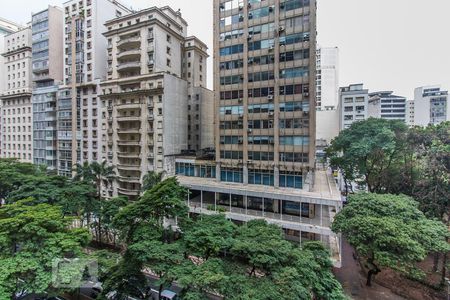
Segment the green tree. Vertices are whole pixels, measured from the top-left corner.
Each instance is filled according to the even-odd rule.
[[[384,266],[404,273],[415,271],[415,263],[421,261],[431,252],[436,251],[440,252],[448,249],[446,238],[448,234],[447,228],[439,221],[429,220],[418,208],[418,203],[408,196],[399,196],[387,194],[383,195],[379,194],[360,193],[351,196],[346,207],[337,214],[332,226],[333,231],[342,233],[348,241],[365,261],[368,269],[367,278],[367,285],[371,285],[372,278],[381,271]]]
[[[417,173],[419,174],[412,192],[413,197],[420,203],[420,208],[427,216],[441,219],[448,227],[450,223],[448,216],[450,215],[450,126],[450,122],[446,122],[438,125],[431,125],[424,128],[420,127],[416,127],[410,130],[409,141],[415,151]],[[441,272],[441,283],[445,284],[447,253],[442,253],[443,260]],[[441,253],[434,253],[434,263],[433,272],[437,271]]]
[[[233,223],[226,219],[224,215],[213,215],[209,216],[205,215],[200,218],[193,224],[190,223],[189,226],[184,226],[184,236],[183,238],[186,245],[187,251],[195,255],[203,258],[207,260],[212,256],[216,257],[219,253],[230,249],[234,241],[234,235],[236,231],[236,227]]]
[[[164,172],[159,172],[151,171],[145,175],[143,179],[142,190],[142,192],[144,192],[153,188],[154,186],[162,181],[164,176]]]
[[[364,121],[353,123],[351,127],[342,131],[332,142],[330,146],[326,151],[331,165],[341,170],[347,185],[352,181],[360,181],[365,184],[370,192],[383,193],[388,193],[398,189],[399,185],[405,185],[405,178],[411,178],[402,174],[397,174],[399,169],[404,170],[405,160],[408,156],[405,154],[407,150],[407,135],[408,129],[404,122],[381,119],[370,118]]]
[[[0,210],[0,270],[0,299],[15,299],[17,293],[24,291],[40,294],[51,291],[52,271],[52,262],[56,259],[83,257],[82,247],[87,245],[90,237],[87,231],[80,229],[68,229],[73,219],[64,217],[59,207],[46,204],[36,204],[29,200],[23,200],[12,204],[3,206]]]

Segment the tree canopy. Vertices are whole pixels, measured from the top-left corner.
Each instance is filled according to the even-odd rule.
[[[15,299],[16,295],[24,291],[37,294],[50,292],[52,279],[52,265],[55,259],[71,258],[75,256],[79,257],[83,256],[82,249],[89,241],[89,235],[87,231],[82,229],[68,229],[73,219],[63,217],[60,207],[47,204],[36,204],[29,200],[22,200],[0,208],[0,270],[0,299]]]
[[[367,285],[371,284],[372,276],[380,272],[384,266],[404,273],[415,270],[415,263],[421,261],[431,252],[435,251],[440,252],[449,250],[449,246],[446,241],[448,230],[440,221],[427,219],[418,207],[418,203],[408,196],[400,195],[360,193],[350,196],[348,204],[336,216],[332,226],[333,231],[342,233],[347,240],[356,250],[359,255],[365,259],[368,268]]]

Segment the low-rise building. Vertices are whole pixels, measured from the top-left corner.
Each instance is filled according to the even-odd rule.
[[[363,87],[363,84],[353,84],[346,87],[340,87],[340,129],[341,131],[348,128],[355,122],[364,120],[368,118],[368,109],[369,91]]]
[[[368,108],[368,117],[379,118],[390,120],[400,120],[406,123],[406,98],[401,96],[394,95],[392,91],[380,91],[380,92],[369,93]]]

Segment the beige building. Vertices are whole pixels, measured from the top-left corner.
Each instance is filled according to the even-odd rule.
[[[2,18],[0,18],[0,51],[3,52],[4,48],[5,36],[12,33],[17,31],[23,28],[23,26]],[[5,73],[3,69],[0,73],[0,95],[3,95],[6,86],[5,77]],[[2,132],[2,101],[0,101],[0,158],[3,149],[1,145],[3,137]],[[2,55],[0,55],[0,66],[4,66],[5,62],[5,57]]]
[[[27,27],[19,31],[10,34],[5,37],[3,55],[5,63],[3,67],[3,71],[6,79],[6,88],[1,98],[3,115],[2,122],[2,157],[7,158],[17,158],[24,162],[33,162],[32,153],[32,109],[31,98],[32,88],[31,69],[32,49],[31,28]]]
[[[187,24],[180,14],[168,7],[153,7],[110,20],[105,24],[108,30],[105,34],[108,41],[108,73],[107,80],[101,83],[102,123],[104,144],[102,148],[103,157],[116,167],[118,175],[111,190],[107,196],[124,195],[133,198],[139,194],[143,177],[150,171],[160,172],[169,170],[173,164],[173,157],[185,151],[192,150],[199,151],[204,147],[212,147],[212,122],[203,116],[207,114],[212,115],[213,107],[212,92],[204,88],[207,78],[206,68],[207,46],[195,37],[187,37]]]

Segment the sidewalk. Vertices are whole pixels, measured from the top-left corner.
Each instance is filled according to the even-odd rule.
[[[342,246],[342,266],[340,269],[336,268],[333,271],[336,277],[343,287],[346,294],[354,300],[406,300],[406,299],[395,294],[390,290],[379,285],[373,282],[371,287],[365,286],[366,278],[361,273],[361,269],[357,262],[353,257],[353,248],[343,239]]]

